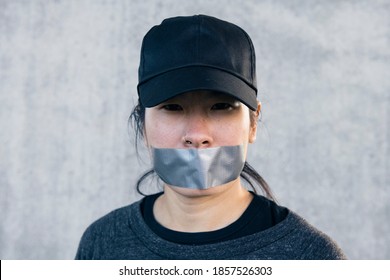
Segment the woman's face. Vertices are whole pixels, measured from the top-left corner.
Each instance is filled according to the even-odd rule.
[[[151,108],[146,108],[145,115],[145,133],[147,145],[157,148],[205,148],[223,146],[244,145],[245,155],[248,143],[254,142],[256,135],[256,122],[250,123],[249,108],[234,98],[224,94],[207,91],[197,91],[182,94],[156,106]],[[259,103],[257,114],[261,108]]]

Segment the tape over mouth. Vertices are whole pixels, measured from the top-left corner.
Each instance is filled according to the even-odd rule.
[[[228,183],[238,178],[245,164],[244,145],[238,145],[236,146],[224,146],[201,149],[192,148],[186,149],[182,149],[152,148],[153,163],[154,169],[163,182],[169,185],[174,186],[192,189],[206,189]]]

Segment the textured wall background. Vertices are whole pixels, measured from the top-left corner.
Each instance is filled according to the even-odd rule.
[[[109,211],[139,199],[134,189],[135,181],[148,166],[148,160],[137,161],[132,133],[128,131],[127,120],[136,99],[137,70],[141,40],[146,31],[166,17],[203,13],[217,16],[240,25],[252,36],[257,52],[260,99],[263,103],[263,119],[257,142],[251,148],[249,160],[267,180],[281,203],[298,212],[313,224],[333,237],[351,259],[390,259],[390,163],[390,78],[390,4],[387,0],[337,1],[258,1],[176,0],[154,1],[74,0],[64,1],[38,0],[32,1],[0,0],[0,221],[0,259],[70,259],[74,257],[81,234],[91,222]]]

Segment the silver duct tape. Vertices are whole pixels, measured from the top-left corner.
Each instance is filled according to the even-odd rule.
[[[244,148],[242,144],[238,146],[225,146],[202,149],[168,149],[152,148],[153,162],[155,171],[162,180],[169,185],[193,189],[206,189],[233,181],[239,177],[245,163]]]

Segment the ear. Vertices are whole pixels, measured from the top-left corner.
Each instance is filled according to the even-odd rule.
[[[257,109],[255,113],[255,118],[252,120],[251,121],[249,136],[249,143],[254,143],[256,139],[257,131],[258,118],[260,114],[261,110],[261,103],[259,100],[257,104]]]

